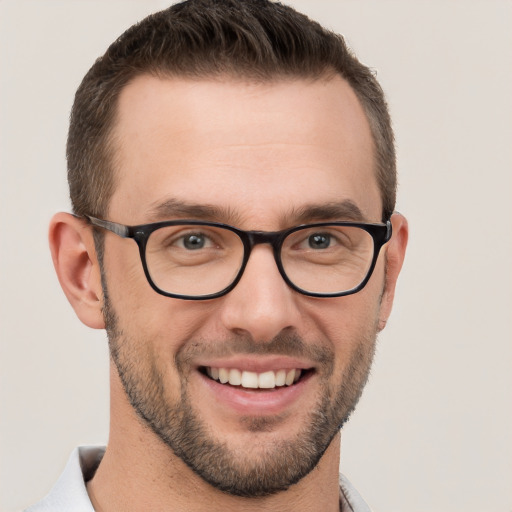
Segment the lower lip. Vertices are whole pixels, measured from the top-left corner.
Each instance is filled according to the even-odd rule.
[[[254,416],[271,415],[280,414],[293,405],[306,390],[307,385],[313,375],[309,372],[296,383],[290,386],[277,387],[270,390],[259,389],[255,390],[246,389],[240,386],[233,386],[226,384],[222,384],[200,373],[203,382],[213,394],[216,402],[227,407],[238,414]]]

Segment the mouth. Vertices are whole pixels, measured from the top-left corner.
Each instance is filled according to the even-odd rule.
[[[299,411],[304,404],[314,396],[318,388],[316,376],[317,368],[297,358],[281,356],[259,358],[242,356],[238,356],[217,361],[201,361],[196,368],[197,374],[202,378],[193,382],[202,383],[198,396],[204,401],[203,410],[213,407],[213,414],[219,414],[224,422],[228,417],[235,421],[242,417],[265,417],[282,415],[287,416],[293,411]]]
[[[292,386],[305,378],[314,371],[311,369],[297,368],[287,369],[271,370],[260,372],[256,372],[233,368],[204,366],[199,368],[199,371],[210,379],[224,385],[237,387],[251,390],[260,389],[268,390]]]

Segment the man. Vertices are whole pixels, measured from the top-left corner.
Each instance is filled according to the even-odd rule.
[[[262,0],[190,0],[151,16],[124,33],[91,68],[78,89],[73,108],[68,141],[68,176],[74,215],[59,212],[50,223],[50,247],[61,286],[81,321],[92,328],[107,329],[111,358],[111,421],[108,448],[81,448],[73,454],[63,475],[48,497],[28,510],[175,511],[256,510],[369,510],[347,479],[338,475],[341,428],[356,405],[366,381],[374,353],[377,332],[386,325],[407,241],[407,221],[394,211],[396,179],[393,137],[384,96],[372,73],[349,53],[342,39],[288,7]]]

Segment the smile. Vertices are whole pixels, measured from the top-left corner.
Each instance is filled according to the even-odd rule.
[[[282,369],[275,371],[270,370],[261,373],[242,370],[235,368],[204,367],[204,371],[211,379],[224,384],[228,384],[232,386],[238,386],[248,389],[273,389],[277,387],[290,386],[299,380],[305,370],[301,369]]]

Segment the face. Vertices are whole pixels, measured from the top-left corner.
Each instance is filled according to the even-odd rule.
[[[255,246],[240,283],[226,296],[206,301],[187,301],[159,296],[149,285],[143,272],[136,244],[108,232],[105,237],[104,271],[105,315],[113,360],[129,401],[147,427],[205,481],[228,493],[245,496],[260,496],[286,489],[314,468],[356,403],[365,384],[373,355],[384,284],[383,254],[369,283],[360,293],[344,297],[323,299],[304,296],[290,289],[280,276],[270,246],[264,244]],[[372,141],[368,124],[352,89],[340,78],[316,82],[296,81],[256,84],[228,81],[192,81],[143,77],[132,82],[121,94],[115,137],[118,149],[116,188],[109,207],[108,220],[130,225],[182,218],[222,222],[247,230],[277,231],[305,222],[351,220],[355,204],[363,222],[380,222],[381,202],[373,170]],[[281,380],[284,371],[289,383],[269,388],[252,388],[250,381]]]

